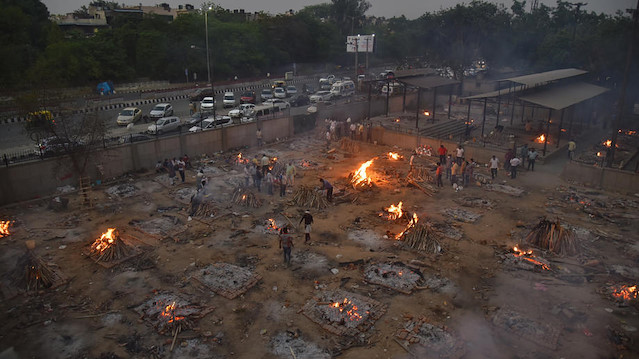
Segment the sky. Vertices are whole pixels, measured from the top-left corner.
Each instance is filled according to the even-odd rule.
[[[383,16],[387,18],[403,16],[409,19],[414,19],[428,12],[434,12],[452,7],[459,3],[469,3],[470,0],[463,1],[455,0],[368,0],[372,5],[366,15]],[[330,0],[213,0],[214,3],[228,9],[243,9],[248,12],[263,11],[273,14],[282,13],[290,9],[297,11],[308,5],[330,2]],[[623,10],[636,7],[637,0],[581,0],[576,2],[588,3],[582,9],[599,13],[613,14],[618,10]],[[40,0],[48,7],[50,14],[66,14],[89,4],[92,0]],[[118,3],[128,5],[136,5],[141,3],[146,6],[151,6],[165,2],[176,8],[181,4],[189,3],[198,7],[205,1],[201,0],[117,0]],[[556,6],[556,0],[540,0],[538,1],[552,7]],[[503,3],[509,8],[512,4],[512,0],[494,0],[493,3]],[[527,1],[528,10],[532,0]]]

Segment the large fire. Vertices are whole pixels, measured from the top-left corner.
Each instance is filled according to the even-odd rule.
[[[538,260],[534,259],[533,251],[532,250],[524,251],[520,250],[517,246],[513,246],[513,254],[514,256],[522,259],[541,267],[542,269],[546,270],[550,270],[550,267],[546,264]]]
[[[398,160],[404,157],[402,157],[402,156],[397,153],[393,152],[389,152],[387,155],[389,160]]]
[[[620,285],[622,286],[612,287],[612,294],[615,298],[626,301],[634,300],[639,299],[639,293],[637,290],[637,285],[632,286]]]
[[[536,138],[535,137],[535,142],[540,143],[544,143],[546,140],[546,136],[543,134],[541,134],[541,135]]]
[[[165,306],[164,310],[160,313],[161,317],[168,318],[168,323],[172,323],[175,321],[183,320],[186,317],[182,316],[176,316],[175,312],[176,310],[176,303],[175,300],[172,304]]]
[[[351,184],[354,186],[364,183],[365,185],[369,185],[371,183],[372,179],[367,175],[366,170],[370,167],[374,160],[375,159],[371,159],[360,166],[359,168],[354,174],[351,180]]]
[[[387,219],[392,220],[396,220],[402,217],[403,215],[403,209],[402,211],[403,202],[401,201],[396,205],[392,204],[388,207],[384,209],[386,213],[380,213],[380,217],[386,215]]]
[[[344,298],[343,302],[334,302],[329,305],[334,308],[338,308],[340,313],[345,313],[350,321],[358,321],[363,319],[362,315],[358,313],[358,307],[351,302],[351,300]],[[368,310],[365,314],[369,314]]]
[[[104,251],[108,248],[115,243],[116,238],[119,234],[115,228],[109,228],[106,232],[101,235],[101,237],[94,242],[91,247],[91,250],[100,253]]]
[[[0,238],[2,238],[11,234],[9,230],[9,226],[11,223],[11,221],[7,221],[0,221]]]
[[[419,219],[416,213],[413,213],[413,216],[409,222],[407,226],[402,232],[398,233],[395,237],[396,240],[400,240],[401,238],[404,234],[406,232],[412,228],[416,225]]]

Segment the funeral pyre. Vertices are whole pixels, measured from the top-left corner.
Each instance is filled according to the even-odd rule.
[[[13,221],[6,220],[8,221],[0,221],[0,238],[6,237],[12,234],[10,232],[9,230],[9,227],[12,222]]]
[[[12,274],[13,283],[19,288],[24,289],[27,291],[37,291],[43,289],[52,287],[54,283],[58,278],[53,270],[45,263],[43,259],[34,253],[35,243],[34,241],[27,241],[27,251],[23,256],[18,259],[17,264]]]
[[[367,173],[367,169],[371,166],[374,161],[374,158],[362,164],[354,173],[349,174],[349,183],[354,189],[361,188],[366,188],[372,186],[372,179]]]
[[[422,318],[410,320],[404,324],[402,328],[397,331],[396,336],[400,343],[407,351],[411,344],[419,345],[425,347],[434,357],[445,358],[461,358],[465,353],[465,348],[463,342],[450,332],[446,327],[442,327],[431,324],[427,319],[422,317]]]
[[[377,264],[373,263],[364,268],[364,280],[370,283],[380,285],[400,292],[406,294],[410,294],[418,285],[423,279],[420,273],[407,267],[402,263],[383,263]]]
[[[208,308],[204,309],[198,306],[192,304],[176,295],[168,293],[161,293],[143,303],[136,307],[135,311],[140,314],[142,318],[155,327],[159,334],[175,336],[181,331],[194,328],[194,319],[200,318],[214,309]]]
[[[628,285],[619,284],[617,285],[613,285],[608,288],[610,294],[619,305],[628,305],[633,302],[637,303],[639,299],[639,291],[637,285],[630,286]]]
[[[238,187],[233,191],[232,202],[245,207],[249,207],[258,208],[262,206],[262,202],[251,190],[246,187]]]
[[[523,269],[534,270],[551,270],[549,263],[543,259],[535,256],[532,250],[521,250],[518,246],[514,246],[511,253],[506,254],[506,261],[514,265]]]
[[[307,208],[312,208],[323,209],[328,206],[328,201],[322,192],[311,186],[299,185],[295,191],[292,198],[291,203],[295,205]]]
[[[95,240],[90,249],[89,254],[96,262],[107,262],[119,260],[128,257],[133,253],[134,249],[122,241],[119,232],[116,228],[109,228],[106,233],[102,233],[101,237]]]
[[[526,242],[539,248],[561,255],[574,255],[578,253],[580,249],[575,235],[572,230],[563,227],[558,220],[552,221],[542,218],[538,224],[532,229],[525,239]]]
[[[403,155],[402,157],[400,154],[393,152],[388,152],[387,157],[390,160],[399,160],[403,159]]]
[[[403,230],[394,236],[395,239],[403,242],[403,244],[413,249],[420,251],[424,251],[436,254],[441,252],[442,247],[439,241],[440,235],[438,231],[434,229],[432,225],[428,223],[424,224],[418,224],[419,218],[416,213],[414,213]]]
[[[397,205],[391,204],[388,208],[384,208],[384,212],[379,213],[379,216],[387,219],[393,221],[391,220],[396,220],[400,218],[402,218],[404,213],[402,209],[403,205],[403,201],[400,201]]]
[[[317,296],[308,301],[302,310],[303,314],[313,321],[334,334],[356,336],[368,330],[374,323],[378,319],[384,314],[386,309],[384,305],[370,298],[353,293],[338,290],[336,291],[323,291],[318,293]]]

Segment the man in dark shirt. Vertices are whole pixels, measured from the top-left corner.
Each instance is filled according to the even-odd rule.
[[[327,180],[322,179],[318,180],[322,183],[322,189],[328,190],[327,191],[327,200],[332,203],[333,187]]]
[[[303,220],[304,221],[305,227],[305,243],[309,243],[310,239],[311,226],[313,222],[313,216],[311,215],[309,210],[306,210],[300,221],[301,224]]]
[[[288,232],[288,227],[283,227],[279,237],[279,248],[283,249],[284,262],[287,266],[290,265],[291,255],[291,250],[293,246],[293,242],[292,237]]]

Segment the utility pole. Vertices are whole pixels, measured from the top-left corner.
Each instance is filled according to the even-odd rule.
[[[632,32],[629,38],[629,42],[626,61],[622,86],[620,96],[618,103],[618,109],[616,117],[614,120],[612,131],[613,130],[610,149],[608,157],[607,166],[612,167],[614,159],[618,133],[621,129],[625,104],[626,91],[628,83],[629,74],[633,55],[633,51],[639,19],[639,0],[637,0],[637,5],[636,9],[628,9],[627,12],[632,13],[633,19],[633,23]]]

